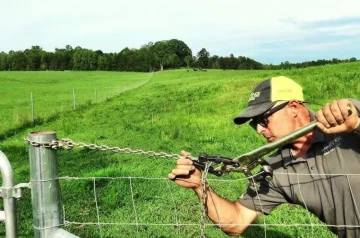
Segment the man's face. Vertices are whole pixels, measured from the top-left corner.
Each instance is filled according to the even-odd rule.
[[[293,118],[291,115],[290,107],[288,106],[288,102],[284,102],[284,103],[274,107],[262,114],[252,119],[250,125],[269,142],[272,142],[279,138],[280,138],[288,134],[294,130],[294,125]]]

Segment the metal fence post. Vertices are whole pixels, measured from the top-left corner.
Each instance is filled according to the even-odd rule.
[[[35,123],[35,119],[33,118],[35,118],[34,111],[34,104],[33,93],[31,93],[31,109],[32,123],[34,124]]]
[[[0,169],[2,177],[3,185],[1,189],[2,195],[4,202],[4,213],[2,213],[2,219],[5,219],[6,238],[16,238],[17,236],[16,205],[16,201],[13,195],[10,191],[14,191],[14,177],[12,168],[10,163],[8,159],[2,151],[0,151]]]
[[[75,89],[73,89],[73,107],[75,111],[76,109],[76,104],[75,93]]]
[[[38,238],[67,237],[78,237],[68,232],[60,229],[61,223],[60,198],[60,189],[58,175],[57,155],[56,150],[42,146],[34,146],[30,144],[29,146],[30,166],[31,190],[32,199],[33,217],[34,237]],[[29,134],[27,138],[30,141],[39,143],[50,142],[56,139],[56,132],[52,131],[37,131]],[[61,237],[57,235],[61,233]]]

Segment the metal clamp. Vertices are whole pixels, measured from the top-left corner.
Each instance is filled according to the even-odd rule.
[[[227,165],[237,165],[237,162],[234,162],[234,160],[230,158],[225,157],[208,155],[209,154],[204,153],[200,153],[200,154],[197,160],[192,160],[195,167],[199,169],[200,170],[204,170],[206,166],[206,163],[218,164]],[[225,171],[219,170],[211,165],[208,170],[208,172],[217,176],[221,176],[225,173],[223,172]]]
[[[16,185],[13,187],[1,187],[0,190],[0,197],[7,199],[8,198],[16,198],[18,199],[22,197],[22,188],[30,188],[30,183],[21,183],[17,185]]]

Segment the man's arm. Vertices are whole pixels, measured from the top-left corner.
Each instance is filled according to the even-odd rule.
[[[260,213],[247,208],[242,205],[237,201],[232,202],[223,198],[218,195],[207,184],[206,189],[206,205],[207,214],[212,221],[216,224],[227,234],[233,236],[239,236],[260,214]],[[200,199],[202,198],[201,177],[201,172],[197,169],[196,169],[191,160],[184,158],[190,155],[189,153],[183,151],[177,162],[176,168],[168,175],[168,178],[175,181],[180,186],[187,188],[192,188]]]
[[[244,232],[247,228],[261,213],[247,208],[240,204],[237,200],[232,202],[221,197],[209,186],[207,184],[206,189],[206,203],[207,213],[208,217],[224,231],[227,235],[234,236],[238,236]],[[195,192],[201,201],[202,195],[202,189],[203,188],[199,187],[194,189]]]

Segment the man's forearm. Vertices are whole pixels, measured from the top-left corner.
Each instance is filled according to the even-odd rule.
[[[240,220],[239,219],[241,214],[238,208],[235,203],[223,198],[216,194],[215,190],[212,190],[210,186],[206,185],[206,208],[208,217],[216,224],[226,233],[229,235],[235,234],[238,235],[242,233],[242,231],[246,229],[246,227],[239,225]],[[203,202],[202,195],[202,187],[199,187],[194,190],[201,202]]]

